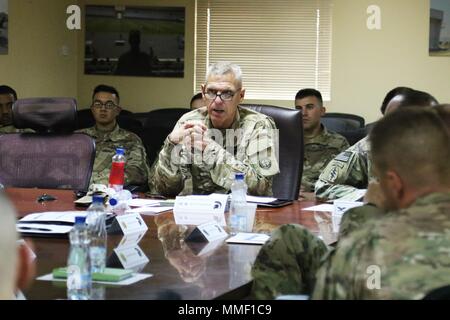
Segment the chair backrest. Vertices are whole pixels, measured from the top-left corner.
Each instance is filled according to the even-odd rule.
[[[279,161],[280,173],[274,177],[273,186],[273,193],[275,198],[290,200],[297,200],[301,182],[301,178],[303,171],[303,156],[304,158],[303,141],[302,114],[300,110],[290,109],[267,105],[243,104],[241,106],[264,114],[272,117],[279,131]]]
[[[324,124],[328,129],[339,133],[347,131],[350,131],[358,129],[363,128],[365,124],[364,118],[360,116],[352,114],[340,113],[326,113],[321,119],[322,124]]]
[[[13,107],[13,124],[19,128],[30,128],[40,132],[34,133],[15,133],[0,135],[0,183],[9,187],[29,187],[86,190],[89,186],[95,155],[95,141],[85,134],[71,133],[67,131],[75,129],[76,115],[76,103],[75,99],[59,98],[36,98],[32,99],[18,100]]]
[[[450,285],[448,285],[438,288],[435,289],[429,292],[423,299],[424,300],[450,300]]]
[[[192,110],[183,108],[173,108],[169,109],[160,109],[151,111],[145,114],[139,114],[139,119],[144,125],[142,137],[143,142],[146,149],[150,165],[154,162],[166,138],[173,129],[176,123],[183,115]]]
[[[87,190],[91,176],[95,155],[95,143],[92,138],[84,134],[77,133],[65,135],[33,133],[13,133],[0,135],[0,182],[7,187],[64,189]]]
[[[71,98],[30,98],[26,99],[20,99],[15,102],[13,106],[13,112],[12,116],[14,126],[19,129],[24,129],[29,128],[39,132],[71,132],[75,129],[77,104],[75,99]]]

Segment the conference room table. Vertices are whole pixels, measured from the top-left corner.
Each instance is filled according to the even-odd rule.
[[[207,243],[191,243],[183,240],[193,227],[175,225],[172,210],[155,215],[142,216],[149,229],[137,244],[150,261],[140,269],[140,273],[153,275],[130,286],[94,285],[97,298],[110,300],[119,299],[186,299],[193,300],[216,299],[240,299],[248,296],[251,285],[251,267],[261,247],[260,245],[227,244],[222,241],[209,248]],[[301,200],[280,208],[257,208],[253,232],[269,233],[281,224],[296,223],[305,227],[329,244],[336,240],[336,234],[332,232],[331,213],[307,211],[303,209],[317,204],[315,200]],[[86,210],[75,205],[76,195],[72,190],[55,190],[7,188],[6,192],[16,208],[19,217],[38,212]],[[66,266],[70,240],[66,238],[50,238],[34,237],[24,239],[31,240],[36,256],[36,278],[51,273],[54,268]],[[30,288],[24,292],[27,299],[67,299],[65,282],[34,280]],[[121,241],[123,235],[108,235],[108,252],[109,256]],[[37,198],[43,194],[53,195],[57,200],[39,202]]]

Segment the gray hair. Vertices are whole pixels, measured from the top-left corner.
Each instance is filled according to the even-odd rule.
[[[235,81],[240,85],[238,86],[242,86],[242,71],[239,65],[230,62],[224,61],[220,61],[222,62],[217,62],[209,66],[207,71],[205,83],[207,83],[209,77],[215,75],[223,75],[231,73],[234,75]]]
[[[17,268],[16,266],[18,258],[17,236],[16,225],[16,214],[14,209],[2,191],[0,193],[0,251],[2,254],[0,261],[0,299],[13,299],[16,283],[16,272]]]

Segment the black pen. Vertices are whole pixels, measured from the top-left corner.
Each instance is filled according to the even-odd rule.
[[[19,229],[25,230],[29,230],[44,231],[48,231],[48,232],[52,231],[51,229],[41,228],[25,227],[23,227],[19,226]]]

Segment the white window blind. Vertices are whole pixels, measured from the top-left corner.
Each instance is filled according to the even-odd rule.
[[[247,99],[274,100],[293,100],[297,91],[303,88],[316,88],[322,92],[324,100],[330,100],[331,40],[331,0],[196,0],[195,74],[194,84],[196,92],[204,82],[207,66],[218,61],[230,61],[240,65],[243,72],[243,82]]]

